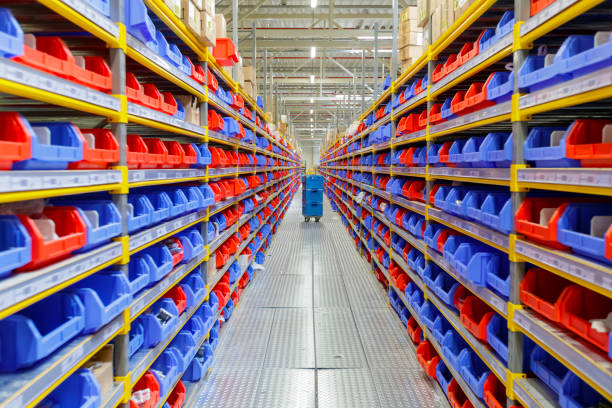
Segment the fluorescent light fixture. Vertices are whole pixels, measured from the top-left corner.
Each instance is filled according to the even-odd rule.
[[[311,8],[316,8],[317,6],[317,0],[311,0],[310,4],[311,6]]]
[[[393,39],[393,37],[389,35],[379,35],[378,38],[378,40],[389,40]],[[358,36],[357,39],[360,40],[373,40],[376,38],[373,36]]]
[[[313,118],[311,116],[310,121],[311,122],[313,122]]]
[[[312,73],[310,76],[310,83],[313,84],[314,82],[315,77]]]
[[[310,50],[310,57],[311,59],[315,58],[316,54],[316,46],[312,46]]]
[[[310,98],[310,103],[314,103],[314,98]]]
[[[310,109],[310,114],[313,114],[314,112],[314,110],[312,109]]]

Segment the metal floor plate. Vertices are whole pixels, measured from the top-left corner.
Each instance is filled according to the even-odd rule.
[[[259,271],[243,293],[238,307],[222,328],[215,358],[209,374],[203,381],[191,407],[238,408],[358,408],[437,407],[448,406],[445,397],[419,367],[405,329],[393,311],[389,310],[386,293],[371,272],[371,267],[355,250],[354,244],[337,215],[325,200],[323,217],[320,223],[305,223],[301,214],[301,200],[294,199],[266,255],[265,270]]]

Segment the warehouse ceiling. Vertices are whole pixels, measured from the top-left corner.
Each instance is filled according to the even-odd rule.
[[[270,91],[279,95],[280,113],[286,114],[297,138],[303,148],[311,144],[319,145],[329,129],[344,129],[355,117],[361,108],[362,77],[365,77],[364,97],[366,106],[375,93],[374,68],[375,31],[378,30],[378,87],[391,68],[392,30],[392,0],[385,0],[374,5],[369,0],[238,0],[238,47],[244,65],[252,65],[255,39],[257,66],[257,81],[259,94],[264,95],[264,65],[268,73],[266,82],[267,110],[271,112]],[[222,0],[216,4],[217,10],[226,16],[229,37],[233,28],[231,0]],[[399,8],[415,4],[414,0],[399,0]],[[362,61],[364,72],[362,76]]]

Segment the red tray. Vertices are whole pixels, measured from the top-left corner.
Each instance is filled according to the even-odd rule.
[[[436,379],[436,369],[439,362],[440,358],[432,344],[426,340],[421,342],[418,346],[416,351],[417,359],[419,363],[423,369],[431,378]]]
[[[172,94],[173,93],[167,92],[161,92],[160,108],[161,112],[165,113],[172,116],[176,114],[178,110],[178,105],[175,99]]]
[[[429,112],[429,121],[431,124],[435,124],[440,123],[446,121],[446,119],[443,119],[441,115],[441,111],[442,105],[441,103],[435,103],[431,108]]]
[[[475,296],[468,296],[460,307],[460,319],[463,324],[475,337],[484,342],[487,342],[487,325],[495,313],[492,308],[479,298]]]
[[[567,205],[570,201],[575,201],[567,198],[535,198],[529,197],[524,199],[515,215],[515,227],[518,232],[537,242],[551,247],[557,249],[568,249],[568,247],[562,244],[557,241],[557,224]],[[543,209],[555,209],[547,220],[541,214]]]
[[[182,314],[186,307],[187,303],[187,299],[185,293],[180,285],[176,285],[170,289],[162,298],[171,299],[175,304],[179,312],[179,315]]]
[[[82,138],[83,142],[83,160],[76,162],[69,163],[68,169],[106,169],[111,163],[115,163],[119,161],[119,145],[111,131],[107,129],[95,128],[97,129],[81,129],[80,134],[93,134],[95,141],[95,147],[90,148],[84,136]]]
[[[539,268],[530,268],[527,272],[520,285],[520,296],[521,302],[552,321],[559,322],[561,318],[560,313],[560,300],[565,291],[571,284],[571,282],[555,274]]]
[[[568,158],[580,160],[583,167],[612,167],[612,143],[603,143],[603,130],[606,125],[612,125],[612,119],[578,119],[572,125],[566,138],[566,154]]]
[[[407,327],[408,333],[410,338],[414,344],[418,344],[421,340],[422,334],[422,330],[413,316],[411,316],[408,321],[407,323]]]
[[[16,112],[0,112],[0,121],[3,130],[0,141],[0,170],[11,170],[13,163],[19,161],[28,159],[32,157],[32,137],[28,123],[26,119]]]
[[[473,408],[473,406],[459,385],[455,378],[453,378],[450,383],[447,390],[448,398],[452,408]]]

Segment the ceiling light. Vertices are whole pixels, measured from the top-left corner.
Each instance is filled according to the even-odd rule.
[[[310,122],[313,122],[313,118],[310,118]]]
[[[316,47],[314,46],[312,46],[310,50],[310,57],[311,59],[315,58],[316,54]]]
[[[311,0],[310,4],[311,6],[311,8],[316,8],[317,6],[317,0]]]
[[[376,38],[373,36],[358,36],[357,39],[360,40],[373,40]],[[378,38],[378,40],[390,40],[394,37],[387,35],[388,36],[383,36],[379,35]]]
[[[314,103],[314,98],[310,98],[310,103]]]
[[[313,114],[314,112],[314,110],[312,109],[310,109],[310,114]]]
[[[310,76],[310,83],[313,84],[314,82],[315,77],[312,73]]]

